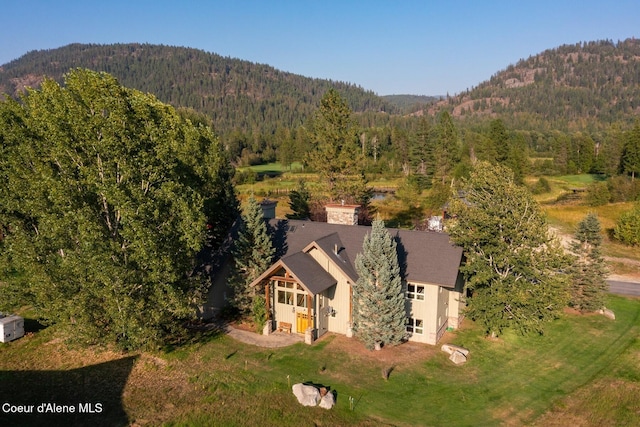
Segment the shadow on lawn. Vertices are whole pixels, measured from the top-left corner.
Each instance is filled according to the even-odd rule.
[[[137,357],[127,357],[121,359],[77,369],[65,371],[0,371],[0,425],[39,426],[125,426],[130,424],[122,402],[122,394]],[[30,413],[20,413],[16,412],[20,406]]]

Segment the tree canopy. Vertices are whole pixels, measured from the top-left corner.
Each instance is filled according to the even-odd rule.
[[[478,162],[461,189],[459,197],[452,198],[451,213],[455,218],[449,229],[453,241],[464,249],[466,260],[462,270],[466,277],[471,296],[467,301],[467,315],[482,324],[488,333],[497,335],[507,328],[512,328],[521,333],[543,332],[544,323],[558,316],[567,303],[567,287],[563,273],[567,266],[565,257],[557,241],[550,236],[546,222],[538,206],[528,191],[515,183],[512,171],[504,166]]]
[[[228,229],[235,214],[236,200],[230,178],[233,173],[217,139],[209,127],[195,125],[152,96],[123,87],[111,75],[78,69],[65,76],[65,87],[47,79],[39,90],[30,90],[19,100],[0,102],[0,217],[4,238],[0,243],[4,309],[32,305],[38,316],[46,322],[56,322],[81,342],[113,342],[124,348],[158,345],[171,338],[184,320],[192,318],[207,288],[207,280],[193,273],[196,257],[209,237],[209,244],[216,245]]]

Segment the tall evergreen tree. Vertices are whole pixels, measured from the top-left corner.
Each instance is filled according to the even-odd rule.
[[[495,160],[499,163],[504,163],[509,157],[511,149],[510,151],[509,137],[505,125],[501,119],[495,119],[490,122],[489,138],[493,147],[493,151],[495,154]]]
[[[462,189],[463,198],[452,199],[451,212],[456,218],[448,228],[453,241],[464,249],[466,260],[462,270],[466,277],[471,296],[467,301],[467,315],[481,324],[489,334],[498,335],[506,328],[512,328],[524,334],[530,332],[543,332],[544,323],[557,317],[566,305],[568,296],[564,275],[559,273],[566,269],[567,260],[558,242],[550,237],[547,224],[537,204],[526,189],[516,185],[512,171],[504,166],[478,162]]]
[[[249,284],[255,280],[262,272],[271,265],[275,250],[264,219],[262,207],[252,195],[249,199],[244,213],[241,218],[242,222],[232,253],[233,257],[233,265],[229,281],[234,293],[232,301],[234,306],[239,310],[242,315],[246,315],[250,313],[254,304],[254,299],[261,296],[255,288],[250,288]]]
[[[310,205],[309,207],[310,194],[303,180],[300,180],[296,189],[290,191],[289,198],[290,200],[289,205],[293,213],[285,215],[289,219],[306,219],[310,218]]]
[[[621,160],[621,166],[624,173],[630,174],[633,181],[637,175],[640,174],[640,121],[637,120],[632,130],[628,133],[624,147]]]
[[[460,158],[460,147],[458,137],[458,133],[450,113],[446,111],[441,113],[437,124],[435,128],[436,142],[434,147],[433,156],[435,166],[434,179],[446,185],[452,177],[453,170],[456,163]]]
[[[576,257],[570,269],[571,273],[571,296],[570,305],[582,311],[595,311],[604,307],[604,300],[608,287],[606,283],[606,267],[601,252],[601,246],[602,240],[600,223],[595,213],[589,213],[578,225],[571,247],[571,252]]]
[[[322,98],[320,107],[315,116],[313,124],[313,133],[315,148],[308,155],[309,165],[318,172],[331,198],[335,200],[352,198],[351,188],[358,185],[353,182],[362,179],[363,159],[359,149],[358,130],[351,116],[352,112],[347,103],[335,89],[330,89]]]
[[[385,228],[383,220],[375,220],[372,224],[371,233],[366,235],[363,244],[363,250],[356,258],[356,270],[359,276],[357,283],[353,287],[353,328],[355,333],[364,343],[367,348],[379,350],[382,345],[395,345],[401,343],[406,337],[406,320],[405,303],[397,251],[397,244]]]

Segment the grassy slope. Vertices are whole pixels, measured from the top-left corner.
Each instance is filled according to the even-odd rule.
[[[546,335],[525,338],[509,334],[498,340],[486,340],[469,320],[461,331],[448,335],[447,339],[471,349],[468,364],[457,367],[449,362],[446,355],[433,347],[408,345],[375,353],[363,352],[359,343],[339,336],[330,337],[311,346],[300,344],[281,349],[264,349],[242,344],[220,334],[204,337],[196,343],[168,353],[138,355],[125,384],[117,385],[123,389],[122,405],[131,422],[145,424],[242,426],[357,425],[497,425],[547,424],[579,417],[585,421],[580,425],[630,425],[640,410],[638,394],[640,345],[637,338],[640,332],[640,300],[611,297],[608,304],[617,313],[615,322],[598,315],[580,316],[568,315],[549,326]],[[112,373],[98,367],[101,362],[122,360],[123,354],[67,349],[56,338],[53,327],[9,344],[0,345],[0,374],[13,382],[0,381],[2,396],[17,396],[33,393],[38,385],[19,382],[19,371],[66,371],[86,365],[98,376],[93,382],[111,389]],[[291,393],[290,384],[305,381],[329,385],[338,395],[336,407],[330,411],[300,406]],[[47,387],[49,399],[79,386],[76,377],[71,384],[59,378],[56,383]],[[387,355],[396,350],[404,362],[398,363],[386,382],[380,371],[391,364]],[[355,409],[350,411],[349,395],[355,399]],[[114,417],[121,413],[109,407]]]

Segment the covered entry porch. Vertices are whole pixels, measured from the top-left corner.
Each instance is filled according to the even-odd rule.
[[[278,261],[254,281],[253,285],[263,287],[267,307],[269,331],[278,330],[299,334],[305,334],[310,329],[314,339],[323,335],[328,329],[328,320],[331,310],[326,291],[338,283],[331,275],[321,268],[315,260],[307,253],[299,252]]]

